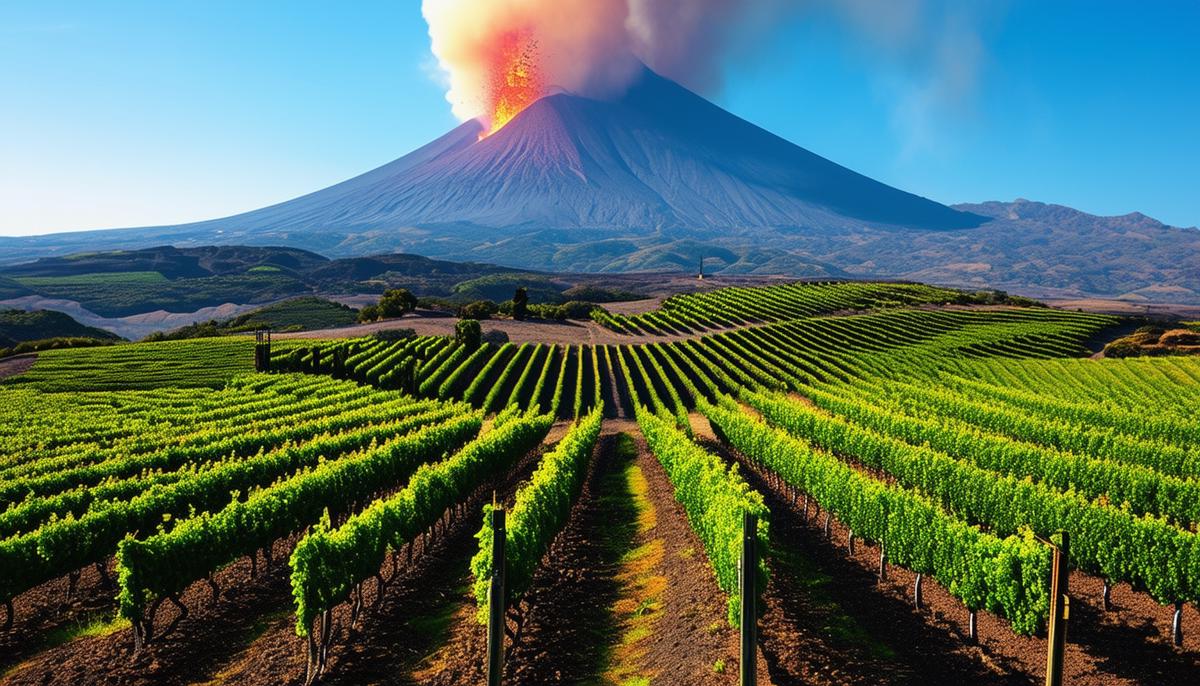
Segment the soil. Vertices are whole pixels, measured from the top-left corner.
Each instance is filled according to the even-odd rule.
[[[18,375],[23,373],[32,367],[36,361],[37,355],[33,353],[0,359],[0,379]]]
[[[717,333],[768,325],[763,323],[750,324],[733,327],[711,327],[686,333],[632,335],[615,332],[591,321],[575,320],[566,321],[493,319],[479,322],[484,333],[501,331],[514,343],[526,342],[569,345],[581,344],[602,345],[666,343]],[[420,310],[402,317],[384,321],[329,329],[273,334],[275,339],[331,339],[364,336],[381,331],[411,329],[419,335],[454,335],[454,327],[459,320],[445,312]],[[975,310],[982,311],[1012,309],[1002,305],[921,305],[920,309]],[[622,304],[610,310],[631,313],[648,311],[660,299],[646,299]],[[862,313],[855,310],[829,312],[824,316],[848,316]]]
[[[646,677],[654,683],[718,686],[737,682],[738,637],[725,618],[726,601],[664,473],[631,420],[606,420],[581,499],[535,578],[535,592],[524,606],[524,627],[508,658],[506,684],[615,683]],[[762,684],[1039,684],[1045,668],[1046,638],[1016,636],[1001,618],[979,612],[979,643],[967,642],[967,610],[934,581],[925,580],[923,611],[910,601],[914,574],[889,565],[886,581],[877,578],[879,547],[860,542],[851,556],[846,547],[848,532],[836,519],[826,540],[814,511],[805,518],[801,504],[718,441],[703,418],[691,416],[698,440],[713,452],[735,462],[771,508],[771,580],[765,592],[757,668]],[[15,629],[0,634],[0,686],[35,684],[206,684],[302,684],[306,644],[295,636],[286,559],[295,537],[275,543],[271,566],[260,561],[258,577],[249,579],[249,560],[241,560],[215,575],[222,596],[214,605],[207,584],[195,583],[182,597],[191,613],[167,631],[178,614],[167,605],[159,612],[154,643],[135,656],[128,627],[106,623],[113,614],[112,594],[93,567],[83,571],[74,599],[65,603],[65,579],[50,582],[18,598]],[[484,490],[428,548],[418,540],[411,565],[402,559],[379,599],[375,584],[367,584],[368,609],[351,629],[347,604],[335,610],[336,634],[323,684],[414,683],[450,686],[483,682],[486,629],[476,622],[468,565],[477,547],[478,511],[491,494]],[[1113,589],[1111,611],[1101,609],[1099,579],[1072,571],[1072,608],[1066,656],[1066,684],[1194,684],[1200,671],[1200,612],[1190,605],[1184,609],[1185,645],[1177,649],[1170,644],[1171,610],[1121,584]],[[496,488],[499,499],[509,501],[542,452],[536,450]],[[636,454],[626,455],[616,449],[620,432],[632,435]],[[547,446],[566,431],[562,423],[554,428]]]
[[[760,475],[735,451],[717,441],[705,419],[692,420],[705,447],[738,462],[751,485],[764,494],[772,514],[772,579],[767,592],[767,613],[762,626],[762,648],[776,683],[1042,684],[1046,665],[1046,637],[1017,637],[1003,619],[985,612],[978,613],[979,644],[968,644],[966,608],[934,581],[926,578],[923,588],[925,610],[917,611],[911,601],[914,573],[888,565],[886,581],[878,578],[879,547],[859,542],[853,557],[846,548],[849,531],[834,519],[829,540],[825,538],[813,507],[806,521],[801,505]],[[1173,611],[1123,584],[1113,587],[1111,611],[1104,612],[1100,600],[1102,581],[1074,570],[1070,576],[1072,604],[1065,659],[1065,682],[1074,686],[1194,683],[1200,673],[1200,638],[1186,634],[1183,649],[1171,646],[1170,624]],[[1185,605],[1183,627],[1198,626],[1200,611]]]
[[[573,320],[568,321],[492,319],[479,322],[484,334],[496,331],[504,332],[513,343],[529,342],[566,345],[583,344],[626,344],[670,342],[698,334],[676,334],[666,335],[654,334],[632,335],[618,333],[591,321]],[[274,334],[275,339],[330,339],[363,336],[386,330],[411,329],[419,335],[453,335],[458,319],[441,313],[421,311],[403,317],[384,321],[338,328],[289,333]],[[712,328],[702,333],[714,333],[725,329]]]
[[[153,642],[134,656],[131,630],[126,626],[95,636],[79,638],[49,649],[23,648],[58,627],[79,624],[79,616],[113,608],[112,591],[98,589],[99,578],[83,574],[80,589],[94,589],[96,598],[79,601],[66,616],[50,618],[54,598],[65,590],[65,580],[54,581],[17,598],[17,625],[0,639],[19,647],[15,660],[0,662],[0,686],[67,684],[84,686],[94,684],[148,685],[169,684],[303,684],[306,656],[306,643],[295,635],[287,558],[298,536],[274,544],[273,563],[265,568],[260,558],[257,578],[249,579],[250,561],[245,557],[213,576],[221,590],[220,600],[213,604],[208,584],[195,583],[180,597],[190,614],[167,631],[179,614],[166,603],[158,613]],[[491,496],[491,489],[482,489],[465,510],[428,548],[418,539],[412,565],[401,563],[399,573],[386,587],[382,604],[359,619],[361,628],[349,630],[349,604],[343,604],[334,612],[335,638],[330,654],[329,671],[322,684],[368,684],[401,672],[440,643],[436,619],[448,600],[457,601],[459,584],[446,585],[446,579],[461,579],[476,545],[474,534],[479,527],[478,510]],[[534,468],[541,450],[529,454],[498,489],[502,498],[510,496]],[[566,424],[553,427],[546,444],[560,439]],[[377,601],[376,585],[367,583],[366,603]]]
[[[606,420],[583,492],[567,523],[535,577],[535,593],[524,601],[522,630],[506,661],[506,683],[521,684],[621,683],[645,676],[655,683],[713,686],[737,683],[738,638],[725,617],[726,600],[703,556],[702,546],[691,530],[663,470],[644,443],[634,422]],[[480,660],[486,649],[486,632],[473,620],[474,604],[464,599],[445,644],[414,675],[419,683],[442,686],[482,682],[484,674]],[[644,501],[653,523],[640,529],[635,499],[625,483],[625,469],[635,465],[645,479]],[[616,446],[621,431],[634,436],[637,453],[632,457],[619,456]],[[766,675],[766,664],[760,659],[760,673]]]

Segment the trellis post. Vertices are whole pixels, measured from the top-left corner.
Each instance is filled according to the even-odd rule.
[[[494,506],[491,511],[492,523],[492,570],[488,594],[487,677],[487,686],[501,686],[503,672],[505,624],[505,559],[506,521],[504,507]]]
[[[1061,530],[1059,544],[1053,546],[1053,563],[1051,583],[1051,610],[1049,626],[1047,668],[1045,684],[1049,686],[1061,686],[1063,682],[1063,667],[1066,632],[1069,615],[1069,533]]]
[[[741,642],[740,671],[740,686],[756,686],[757,601],[757,570],[758,562],[757,539],[757,514],[745,512],[743,518],[742,554],[739,563],[740,599],[740,636]]]

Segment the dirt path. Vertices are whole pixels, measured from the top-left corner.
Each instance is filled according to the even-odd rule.
[[[729,327],[712,326],[681,333],[629,335],[615,332],[591,321],[572,320],[560,322],[541,320],[516,321],[509,319],[480,321],[484,333],[499,331],[505,333],[514,344],[526,342],[571,345],[579,344],[606,345],[656,343],[666,343],[729,331],[766,326],[777,322],[761,322]],[[333,339],[363,336],[386,330],[411,329],[420,335],[453,335],[458,319],[445,313],[421,310],[416,313],[385,321],[330,329],[274,334],[275,339]],[[917,309],[998,311],[1013,308],[999,305],[918,305]],[[851,316],[864,313],[857,310],[843,310],[825,313],[821,316]]]
[[[688,334],[658,335],[638,335],[620,334],[590,321],[571,320],[562,322],[539,320],[518,321],[506,319],[480,321],[484,334],[495,331],[504,332],[514,344],[526,342],[569,345],[580,344],[626,344],[668,342],[696,336],[702,333],[715,333],[726,329],[714,329]],[[363,336],[386,330],[412,329],[419,335],[453,335],[458,318],[448,316],[440,316],[427,312],[385,321],[338,328],[289,333],[274,334],[275,339],[331,339]]]
[[[634,422],[606,419],[584,492],[570,519],[535,577],[535,593],[524,605],[524,626],[506,665],[506,679],[518,684],[639,683],[722,685],[737,683],[738,638],[725,619],[726,603],[703,556],[702,546],[692,533],[660,466],[647,449]],[[413,674],[414,680],[434,686],[450,686],[480,682],[486,637],[482,627],[473,621],[474,604],[465,599],[453,615],[447,639]]]
[[[717,586],[716,579],[705,556],[703,546],[692,530],[664,470],[649,450],[634,421],[625,421],[606,422],[606,431],[618,456],[616,466],[623,476],[624,485],[637,516],[631,550],[624,555],[617,576],[620,597],[614,606],[619,638],[614,643],[605,677],[605,683],[637,683],[640,676],[652,683],[717,685],[737,683],[739,653],[737,632],[727,623],[727,599]],[[764,664],[759,665],[764,684],[768,683]]]
[[[0,360],[0,379],[18,375],[23,373],[32,367],[38,356],[34,353],[21,355],[7,358]]]
[[[877,578],[879,547],[859,544],[851,556],[846,545],[849,531],[834,519],[829,540],[824,537],[814,506],[806,520],[803,505],[765,482],[740,455],[717,441],[703,417],[692,421],[707,448],[738,462],[752,485],[764,493],[772,513],[772,581],[767,594],[768,611],[763,626],[763,648],[777,683],[904,683],[1041,684],[1045,672],[1045,638],[1015,636],[1005,621],[984,611],[978,614],[980,641],[975,647],[965,642],[968,614],[962,604],[931,579],[924,582],[925,611],[917,611],[910,600],[915,574],[891,565],[885,582]],[[1121,583],[1112,592],[1114,611],[1105,613],[1099,604],[1101,581],[1074,570],[1071,575],[1072,612],[1066,655],[1066,682],[1075,686],[1110,686],[1116,684],[1191,683],[1200,672],[1200,640],[1187,635],[1182,651],[1169,645],[1171,611]],[[1200,612],[1189,606],[1184,609],[1184,627],[1200,624]]]

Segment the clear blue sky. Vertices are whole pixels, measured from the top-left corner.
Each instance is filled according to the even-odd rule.
[[[214,0],[60,0],[6,0],[0,10],[0,235],[17,235],[59,230],[175,223],[231,214],[301,195],[385,163],[439,135],[455,124],[438,82],[417,0],[337,2]],[[966,5],[957,2],[920,13],[917,25],[899,37],[869,16],[856,24],[820,2],[725,62],[725,87],[709,96],[735,113],[846,166],[907,190],[950,203],[1022,197],[1065,204],[1102,215],[1140,211],[1175,225],[1200,225],[1200,1],[1147,2],[1014,0]],[[845,0],[848,6],[862,7],[868,0]]]

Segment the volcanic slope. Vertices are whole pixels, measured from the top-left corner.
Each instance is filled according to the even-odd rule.
[[[297,243],[333,254],[386,246],[410,248],[435,242],[473,247],[486,236],[526,234],[531,231],[586,229],[617,232],[671,231],[694,238],[747,227],[792,229],[847,229],[866,226],[941,230],[974,227],[985,219],[893,188],[833,163],[745,121],[647,69],[621,98],[605,102],[562,92],[540,99],[493,135],[480,140],[481,124],[469,120],[432,143],[373,171],[309,195],[241,215],[180,226],[129,230],[172,240]],[[595,240],[595,230],[577,238]],[[424,245],[426,254],[444,253]]]
[[[494,135],[478,141],[479,123],[469,122],[427,146],[380,169],[312,195],[220,222],[266,230],[299,230],[333,227],[345,230],[461,223],[489,227],[584,228],[627,229],[633,227],[716,231],[742,227],[849,227],[865,224],[935,229],[962,228],[979,224],[983,219],[892,188],[832,163],[735,116],[648,70],[625,96],[612,103],[561,93],[540,99]]]

